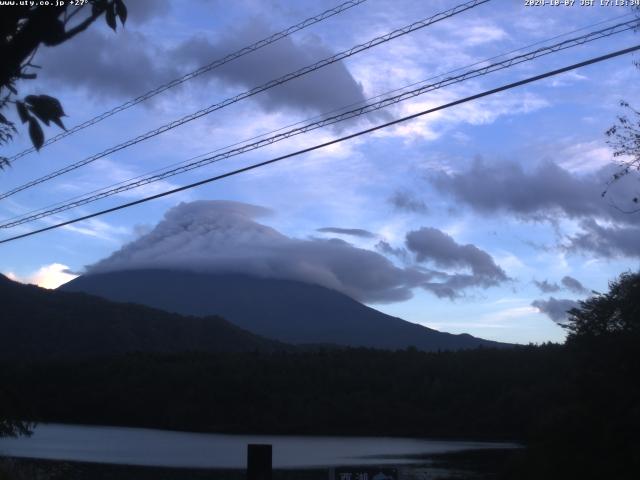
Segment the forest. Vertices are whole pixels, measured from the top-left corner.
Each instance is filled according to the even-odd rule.
[[[195,431],[246,433],[385,435],[519,441],[528,447],[504,466],[505,478],[634,478],[640,466],[640,362],[638,356],[640,274],[628,274],[612,284],[609,293],[596,295],[571,312],[568,340],[564,345],[551,344],[500,349],[484,348],[453,352],[421,352],[414,348],[396,351],[323,347],[267,352],[151,354],[134,353],[116,356],[40,361],[5,361],[0,367],[0,383],[14,400],[11,410],[15,418],[32,421],[136,426]]]

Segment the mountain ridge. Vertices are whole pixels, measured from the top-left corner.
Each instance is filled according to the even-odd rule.
[[[2,315],[0,319],[0,338],[6,339],[0,352],[1,358],[83,357],[137,352],[160,353],[175,353],[191,351],[218,352],[274,351],[292,347],[250,333],[218,316],[195,317],[176,314],[141,305],[114,302],[84,293],[45,289],[34,285],[20,284],[0,274],[0,300]]]
[[[184,270],[143,269],[96,273],[79,277],[59,288],[64,291],[80,291],[104,297],[114,301],[138,303],[178,314],[198,316],[217,314],[244,329],[261,336],[292,344],[333,344],[341,346],[393,349],[402,349],[412,346],[425,351],[462,349],[480,347],[505,347],[510,345],[477,338],[467,334],[458,335],[441,332],[388,315],[362,304],[342,293],[319,286],[291,280],[257,278],[241,274],[212,274],[191,272]]]

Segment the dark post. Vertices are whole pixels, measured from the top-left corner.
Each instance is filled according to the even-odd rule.
[[[268,444],[249,444],[247,450],[247,480],[272,480],[272,445]]]

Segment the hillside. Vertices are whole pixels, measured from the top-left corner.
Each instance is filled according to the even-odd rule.
[[[9,358],[73,357],[117,354],[129,352],[159,352],[166,353],[190,351],[217,352],[271,351],[285,347],[277,342],[258,337],[231,324],[218,316],[188,317],[139,305],[117,303],[86,294],[47,290],[36,286],[20,284],[0,275],[0,336],[3,340],[0,357]]]
[[[62,286],[61,290],[90,293],[115,301],[137,303],[180,314],[202,316],[218,314],[244,329],[263,336],[294,344],[330,344],[390,349],[401,349],[412,346],[425,351],[462,349],[483,346],[504,346],[506,345],[477,338],[467,334],[455,335],[441,332],[388,315],[366,306],[339,292],[315,285],[286,280],[256,278],[242,275],[222,274],[205,274],[182,271],[156,270],[132,270],[82,276]]]

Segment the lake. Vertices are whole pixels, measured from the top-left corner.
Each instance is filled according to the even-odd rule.
[[[299,468],[330,467],[343,465],[404,464],[424,461],[406,457],[411,455],[433,454],[481,449],[514,448],[516,444],[381,437],[284,436],[207,434],[134,428],[53,424],[39,424],[30,438],[0,438],[0,456],[152,466],[207,468],[246,468],[246,446],[250,443],[265,443],[273,445],[273,468]]]

